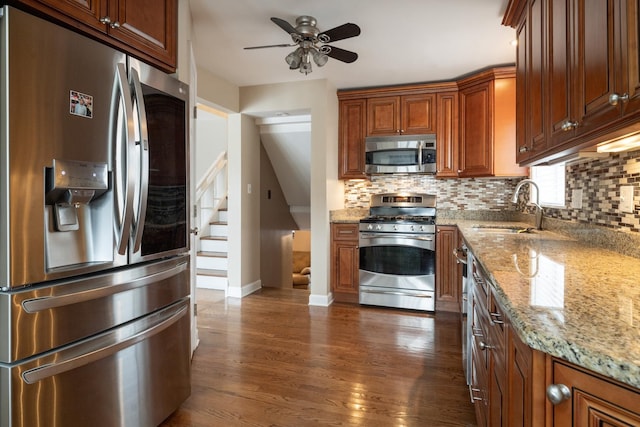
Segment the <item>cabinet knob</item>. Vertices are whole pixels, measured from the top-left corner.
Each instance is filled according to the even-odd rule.
[[[626,102],[629,100],[629,96],[626,92],[622,95],[616,94],[618,93],[614,93],[609,96],[609,104],[613,106],[617,105],[621,102]]]
[[[561,129],[561,130],[566,132],[569,131],[573,130],[578,127],[578,123],[573,121],[566,121],[562,124]]]
[[[480,350],[484,351],[485,350],[494,348],[494,346],[491,346],[487,344],[482,341],[480,341],[478,345],[480,349]]]
[[[529,147],[525,146],[521,146],[520,148],[519,146],[519,152],[521,153],[525,153],[529,151]]]
[[[99,18],[99,22],[103,24],[107,24],[108,25],[112,28],[118,28],[122,25],[117,21],[116,22],[112,22],[109,16],[104,16],[106,17]]]
[[[547,397],[552,404],[556,405],[561,403],[571,398],[571,391],[566,385],[562,384],[552,384],[547,387],[546,392]]]

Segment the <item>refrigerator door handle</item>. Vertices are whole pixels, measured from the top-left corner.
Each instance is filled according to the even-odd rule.
[[[116,294],[122,292],[152,284],[179,274],[187,269],[187,262],[177,265],[170,269],[162,271],[158,273],[148,275],[119,284],[113,284],[110,280],[102,281],[90,280],[91,287],[78,291],[49,296],[27,299],[22,302],[22,306],[27,313],[35,313],[55,308],[92,300]]]
[[[114,98],[116,109],[119,109],[118,100],[121,100],[122,110],[124,115],[125,129],[125,140],[124,144],[117,137],[116,148],[116,162],[118,165],[118,176],[124,174],[125,179],[124,183],[119,182],[124,188],[123,203],[123,207],[119,206],[122,217],[120,234],[117,246],[117,250],[120,255],[125,255],[130,238],[133,218],[133,201],[135,189],[135,171],[130,163],[134,157],[135,149],[135,129],[133,117],[133,110],[131,92],[127,81],[125,63],[118,63],[116,67],[114,93]],[[117,123],[115,124],[116,132],[122,132]],[[116,200],[121,200],[119,194]],[[123,160],[125,164],[120,164]]]
[[[33,384],[44,379],[70,371],[105,358],[134,345],[139,342],[146,340],[170,327],[188,312],[188,305],[181,305],[163,313],[161,318],[153,321],[150,326],[123,339],[118,338],[121,334],[119,330],[114,331],[71,349],[72,353],[67,357],[63,357],[55,362],[27,370],[21,374],[25,383]],[[95,348],[97,343],[102,347]]]
[[[146,215],[148,195],[149,175],[149,154],[148,133],[146,112],[142,88],[136,68],[131,68],[130,73],[138,118],[140,141],[136,141],[136,145],[139,145],[140,157],[139,180],[140,184],[139,199],[137,205],[137,220],[134,226],[133,252],[138,252],[140,249]]]

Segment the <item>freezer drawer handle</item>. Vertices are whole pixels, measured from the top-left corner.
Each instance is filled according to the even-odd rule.
[[[95,287],[76,292],[69,293],[52,296],[47,296],[24,300],[22,303],[24,310],[29,313],[34,313],[50,309],[92,300],[137,288],[145,286],[176,275],[186,270],[188,263],[182,263],[170,269],[116,285],[108,284],[106,285],[102,282],[98,283]]]
[[[58,362],[41,366],[26,371],[22,373],[23,380],[28,384],[33,384],[44,379],[70,371],[105,358],[158,334],[171,326],[187,313],[189,306],[182,306],[182,308],[176,308],[165,314],[163,319],[159,323],[124,340],[112,343],[106,346],[96,350],[86,352],[79,356],[73,356]]]

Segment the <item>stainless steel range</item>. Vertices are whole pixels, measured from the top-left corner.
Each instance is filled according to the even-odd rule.
[[[435,239],[436,195],[417,193],[388,193],[371,196],[370,215],[360,221],[359,248],[359,300],[361,304],[429,311],[435,311]]]

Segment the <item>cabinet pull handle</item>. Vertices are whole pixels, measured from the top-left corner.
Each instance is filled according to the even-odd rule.
[[[497,324],[504,324],[504,321],[501,320],[501,316],[499,313],[491,312],[489,313],[491,318],[493,322]]]
[[[626,92],[622,95],[616,94],[618,93],[614,93],[609,96],[609,104],[613,106],[617,105],[621,102],[626,102],[629,100],[629,96]]]
[[[550,402],[555,405],[559,404],[571,398],[571,390],[566,385],[562,384],[550,384],[546,390],[546,394]]]
[[[480,341],[478,345],[480,349],[480,350],[485,351],[483,350],[492,349],[496,347],[487,344],[482,341]]]
[[[473,394],[476,393],[480,393],[481,391],[480,389],[469,386],[470,395],[471,399],[471,403],[473,403],[476,401],[481,401],[484,399],[481,397],[477,397]]]
[[[573,121],[566,121],[562,124],[561,129],[561,130],[566,132],[569,131],[573,130],[578,127],[578,123]]]
[[[483,337],[482,330],[479,328],[473,328],[472,333],[473,336],[478,337]]]

